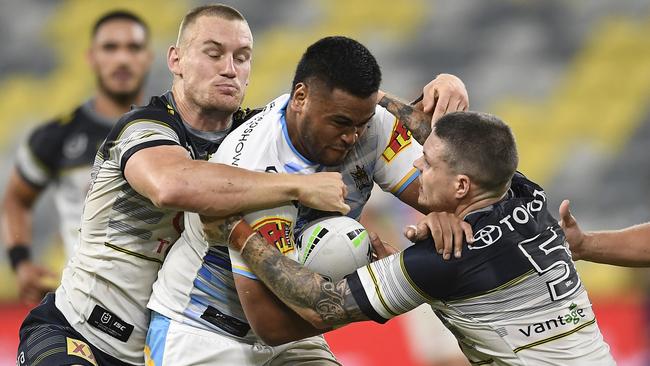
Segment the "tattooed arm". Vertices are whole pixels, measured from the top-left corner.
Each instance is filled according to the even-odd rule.
[[[325,280],[321,276],[296,262],[282,255],[274,248],[270,246],[258,233],[251,236],[246,234],[231,235],[231,249],[238,251],[243,247],[241,255],[255,273],[275,295],[316,328],[323,330],[357,321],[368,320],[367,316],[363,314],[356,302],[345,279],[335,283]],[[245,221],[236,224],[233,232],[247,230]]]
[[[466,111],[469,106],[469,97],[464,84],[461,79],[453,75],[444,73],[438,75],[435,79],[428,83],[423,89],[422,95],[410,105],[404,103],[393,97],[386,95],[383,91],[379,91],[377,98],[378,104],[384,107],[392,114],[399,118],[410,131],[418,142],[422,145],[431,131],[431,127],[439,118],[448,113],[459,111]]]
[[[424,144],[424,142],[431,132],[432,131],[431,116],[424,113],[418,110],[414,107],[403,102],[394,97],[385,94],[379,101],[378,104],[386,109],[400,120],[411,132],[413,136],[420,144]]]

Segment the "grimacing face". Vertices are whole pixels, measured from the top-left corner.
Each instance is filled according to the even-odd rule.
[[[376,101],[376,92],[366,98],[360,98],[340,89],[330,89],[321,83],[312,82],[307,84],[299,83],[296,87],[293,99],[299,99],[300,110],[297,116],[298,134],[299,141],[294,143],[300,151],[310,160],[328,166],[340,165],[359,139],[366,132],[368,123],[375,113]]]
[[[116,19],[108,21],[100,26],[93,39],[88,55],[88,60],[97,77],[98,87],[110,97],[118,101],[129,102],[139,94],[143,86],[152,62],[152,53],[148,47],[146,30],[139,24],[129,19]]]
[[[420,173],[420,187],[418,199],[419,204],[433,211],[439,211],[454,212],[457,205],[455,197],[456,179],[457,175],[452,171],[444,159],[446,152],[446,144],[432,132],[423,145],[423,155],[414,162],[414,167],[418,169]]]
[[[251,65],[253,38],[248,25],[245,21],[237,20],[229,20],[216,16],[201,16],[186,29],[179,46],[179,67],[185,95],[191,102],[205,110],[217,110],[225,112],[235,112],[242,103],[249,78]]]

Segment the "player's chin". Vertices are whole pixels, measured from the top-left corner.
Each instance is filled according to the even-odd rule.
[[[335,166],[340,165],[343,163],[349,152],[349,150],[328,149],[320,155],[319,163],[326,166]]]

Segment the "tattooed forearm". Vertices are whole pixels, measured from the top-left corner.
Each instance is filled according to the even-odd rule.
[[[414,108],[414,107],[404,103],[395,98],[386,95],[377,103],[385,108],[389,111],[389,112],[397,117],[411,132],[413,136],[420,144],[424,144],[424,142],[431,132],[431,116]]]
[[[201,222],[203,225],[203,229],[205,237],[209,244],[222,244],[227,243],[228,237],[235,225],[242,219],[242,215],[234,215],[226,218],[222,218],[200,215]]]
[[[313,312],[318,316],[320,325],[327,326],[334,326],[346,324],[354,321],[367,320],[366,316],[362,313],[352,295],[349,287],[345,279],[335,283],[325,280],[319,275],[281,254],[267,243],[260,235],[254,235],[248,242],[244,248],[242,255],[255,274],[284,302],[293,307]]]

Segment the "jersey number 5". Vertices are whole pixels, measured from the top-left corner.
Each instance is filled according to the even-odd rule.
[[[568,251],[566,247],[553,227],[549,227],[546,231],[532,238],[520,242],[518,246],[526,256],[533,266],[537,273],[541,275],[554,268],[564,268],[563,273],[558,277],[547,282],[548,289],[552,300],[554,301],[563,299],[575,292],[580,287],[580,281]]]

